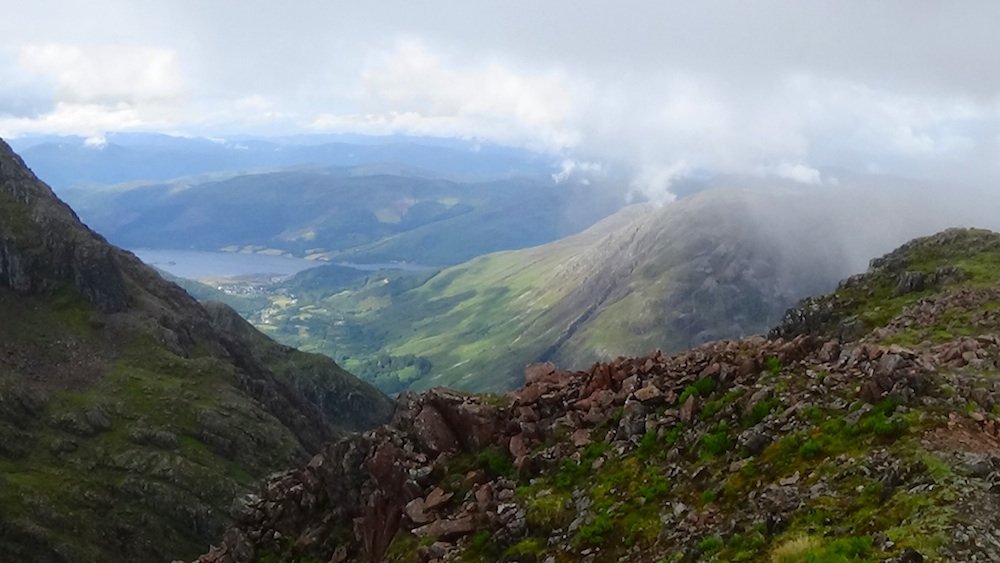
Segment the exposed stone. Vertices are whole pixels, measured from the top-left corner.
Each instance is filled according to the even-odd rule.
[[[457,439],[440,412],[434,406],[424,405],[414,421],[414,429],[417,437],[421,442],[424,448],[435,454],[450,451],[458,451],[459,444]]]
[[[571,441],[575,447],[583,447],[589,445],[591,442],[590,432],[585,429],[578,429],[573,433],[571,437]]]
[[[635,392],[635,398],[643,402],[653,402],[651,401],[662,399],[663,393],[654,385],[648,385]]]
[[[693,394],[686,399],[679,412],[679,416],[680,420],[686,423],[691,422],[698,407],[698,398]]]
[[[439,487],[435,487],[428,495],[424,501],[424,506],[426,510],[431,511],[438,509],[449,501],[454,495],[454,493],[446,492]]]
[[[518,434],[510,438],[509,446],[509,450],[513,458],[518,458],[523,457],[527,455],[529,451],[522,434]]]
[[[419,537],[430,537],[442,540],[453,540],[473,532],[476,528],[474,519],[472,515],[462,515],[455,519],[437,520],[429,524],[414,529],[413,533]]]
[[[433,518],[426,513],[426,506],[423,498],[418,497],[408,502],[405,508],[405,513],[410,520],[416,524],[424,524],[430,522]]]

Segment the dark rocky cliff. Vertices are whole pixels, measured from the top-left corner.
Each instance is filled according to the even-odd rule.
[[[6,144],[0,141],[0,548],[2,561],[158,561],[180,553],[196,553],[229,522],[229,503],[267,473],[303,460],[344,431],[365,429],[385,421],[392,411],[389,399],[324,358],[284,347],[241,325],[233,311],[218,306],[204,307],[129,253],[112,246],[79,222],[75,214],[32,174]]]

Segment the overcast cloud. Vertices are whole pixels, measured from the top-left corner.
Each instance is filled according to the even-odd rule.
[[[0,136],[67,132],[99,139],[107,131],[150,130],[191,135],[317,132],[404,133],[478,138],[548,151],[565,161],[559,176],[605,173],[616,165],[632,167],[634,188],[664,199],[671,180],[692,171],[772,175],[812,184],[835,182],[830,167],[938,179],[946,177],[981,183],[1000,178],[1000,19],[1000,1],[763,2],[741,1],[661,2],[552,1],[378,2],[170,0],[6,1],[0,26]]]

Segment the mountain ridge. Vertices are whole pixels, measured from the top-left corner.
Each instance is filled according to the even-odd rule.
[[[385,397],[326,358],[303,354],[270,341],[225,307],[204,307],[131,254],[113,247],[83,224],[4,142],[0,141],[0,352],[0,536],[0,559],[16,561],[149,561],[186,551],[193,554],[228,522],[226,510],[231,499],[267,473],[307,456],[346,430],[365,429],[388,418],[391,406]]]

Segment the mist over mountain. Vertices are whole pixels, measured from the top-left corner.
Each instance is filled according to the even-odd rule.
[[[958,225],[1000,226],[990,207],[973,205],[972,191],[956,191],[885,177],[859,176],[836,186],[804,187],[796,183],[750,178],[722,178],[716,186],[664,206],[644,205],[629,207],[578,235],[531,249],[489,255],[429,276],[374,275],[360,282],[318,268],[275,286],[278,295],[295,297],[293,304],[276,298],[249,317],[268,333],[291,344],[335,356],[390,391],[439,385],[476,390],[507,390],[520,384],[521,366],[534,361],[553,361],[570,369],[622,355],[642,355],[657,349],[673,352],[716,339],[745,336],[767,330],[797,299],[830,290],[840,279],[864,270],[869,258],[923,233]]]

